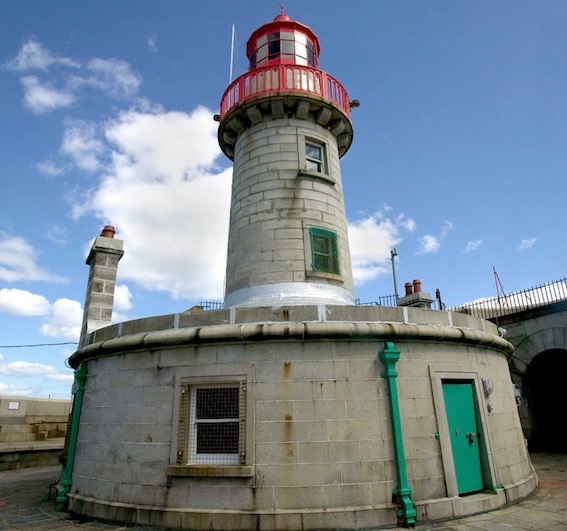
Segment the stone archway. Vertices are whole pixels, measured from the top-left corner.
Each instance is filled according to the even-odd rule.
[[[567,453],[567,440],[564,436],[562,414],[567,408],[567,394],[566,390],[567,370],[567,350],[556,348],[547,350],[535,356],[528,366],[524,379],[524,386],[533,428],[528,441],[530,451],[537,452],[554,452]]]
[[[529,329],[524,323],[519,325],[525,335],[519,343],[515,343],[515,350],[509,361],[509,365],[514,383],[518,385],[523,396],[519,409],[520,417],[524,434],[529,444],[530,451],[544,451],[542,447],[550,447],[558,443],[551,444],[547,439],[552,436],[554,428],[553,413],[546,414],[546,410],[558,412],[559,402],[565,407],[565,400],[557,390],[558,396],[554,396],[554,389],[561,389],[565,387],[563,380],[567,374],[561,360],[567,360],[567,328],[555,326],[540,326],[539,330],[529,333]]]

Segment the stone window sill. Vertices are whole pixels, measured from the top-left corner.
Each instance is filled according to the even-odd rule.
[[[306,277],[309,278],[318,278],[336,281],[337,282],[344,283],[344,280],[341,275],[325,272],[310,271],[306,271]]]
[[[301,170],[297,173],[299,178],[306,178],[316,180],[334,186],[335,184],[334,180],[329,177],[328,175],[307,170]]]
[[[246,478],[254,476],[254,466],[236,465],[174,465],[167,468],[167,475],[170,477],[235,477]]]

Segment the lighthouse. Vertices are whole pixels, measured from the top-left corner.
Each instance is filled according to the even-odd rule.
[[[361,306],[355,305],[339,161],[353,141],[349,96],[339,82],[319,69],[319,42],[313,31],[282,13],[253,32],[246,46],[251,68],[232,82],[223,95],[217,119],[219,144],[234,166],[224,308],[147,317],[106,326],[85,327],[78,350],[68,359],[75,372],[74,398],[56,507],[78,514],[128,524],[180,530],[259,531],[367,529],[449,519],[495,509],[529,496],[538,484],[523,438],[508,365],[513,346],[500,335],[496,325],[470,315],[415,306]],[[98,251],[114,255],[112,279],[121,253],[122,241],[102,237]],[[88,282],[85,307],[99,301],[100,282]],[[412,302],[424,303],[419,281],[413,285]]]
[[[256,29],[247,42],[248,71],[233,81],[223,94],[220,105],[218,140],[223,153],[234,162],[225,291],[225,307],[320,304],[353,305],[354,301],[352,272],[339,159],[348,151],[353,139],[353,129],[350,114],[352,104],[344,87],[334,78],[319,68],[319,39],[309,27],[293,20],[282,11],[274,20]]]

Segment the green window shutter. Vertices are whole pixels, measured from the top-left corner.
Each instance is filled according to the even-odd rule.
[[[340,274],[338,255],[337,234],[332,231],[320,228],[312,227],[310,231],[312,258],[312,266],[314,271],[319,272],[326,272],[336,274]]]

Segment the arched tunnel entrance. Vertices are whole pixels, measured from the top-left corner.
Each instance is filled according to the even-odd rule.
[[[533,423],[533,429],[531,437],[528,442],[530,452],[540,452],[567,453],[567,439],[564,435],[564,416],[567,409],[567,350],[561,349],[551,349],[538,354],[528,365],[525,377],[525,390],[528,401],[528,406]]]

